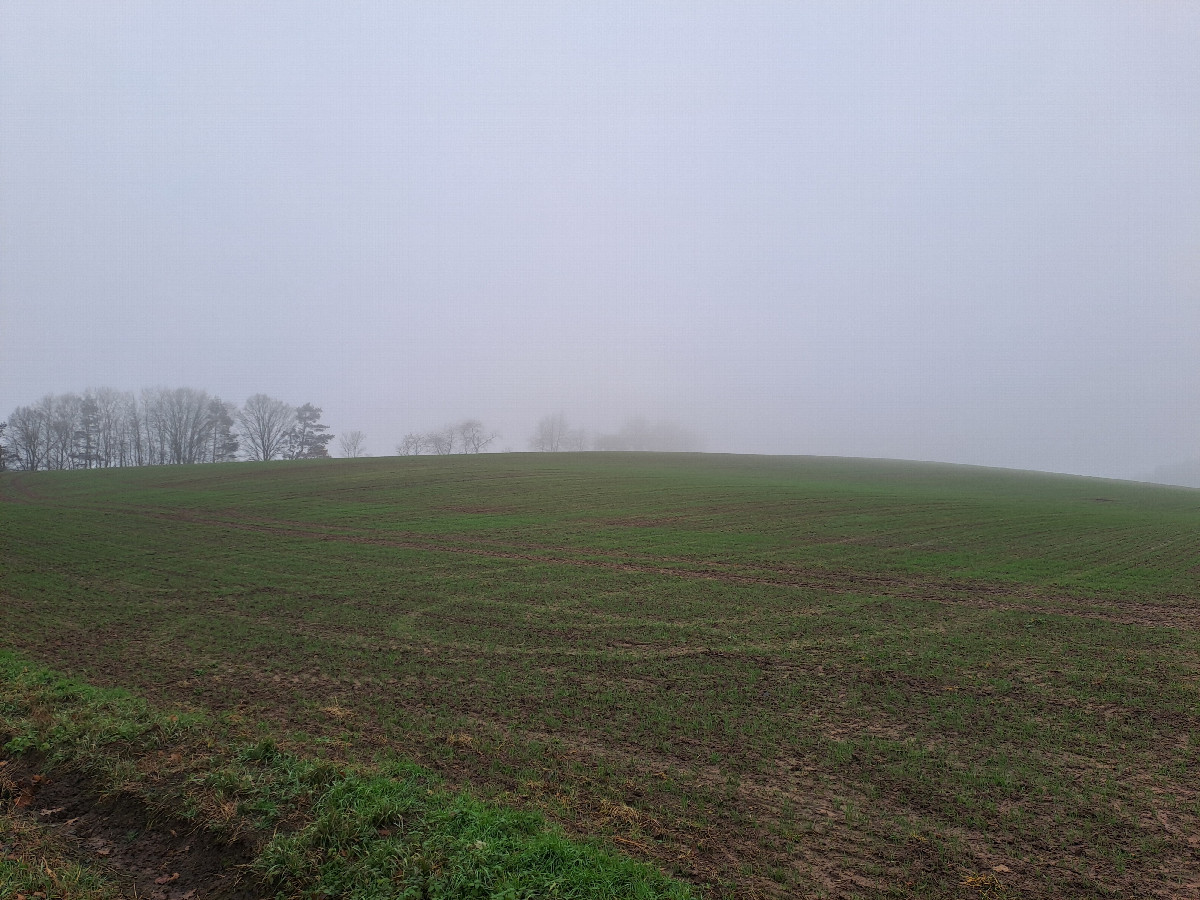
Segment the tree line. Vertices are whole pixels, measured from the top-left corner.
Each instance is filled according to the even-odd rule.
[[[322,410],[309,402],[297,407],[260,393],[249,397],[241,407],[196,388],[146,388],[138,395],[105,387],[76,394],[47,395],[35,403],[17,408],[0,428],[0,466],[26,470],[55,470],[226,462],[241,459],[262,461],[329,457],[327,445],[333,436],[320,420]]]
[[[405,434],[402,440],[396,447],[396,454],[403,456],[409,456],[426,454],[439,455],[448,455],[456,453],[483,453],[498,438],[498,433],[488,430],[479,419],[467,419],[458,423],[446,425],[440,429],[420,433],[416,432]]]
[[[195,388],[159,388],[134,393],[102,388],[75,394],[47,395],[33,405],[18,407],[0,427],[0,469],[49,470],[228,462],[226,461],[327,458],[332,435],[320,419],[323,411],[309,402],[297,407],[261,393],[249,397],[241,407]],[[529,449],[544,452],[600,450],[683,451],[700,449],[697,434],[672,423],[630,419],[617,433],[592,436],[587,430],[572,427],[562,413],[542,417],[529,441]],[[407,433],[394,450],[399,456],[485,453],[500,436],[473,417],[432,431]],[[365,435],[359,430],[341,435],[340,444],[344,457],[366,456]]]
[[[573,427],[562,412],[541,418],[528,442],[529,449],[538,452],[590,451],[648,451],[667,452],[694,451],[700,448],[701,440],[695,432],[670,422],[649,422],[642,418],[633,418],[626,421],[620,430],[614,433],[594,435],[585,429]],[[486,428],[480,420],[469,419],[431,431],[407,433],[394,450],[399,455],[404,456],[486,452],[499,435]]]

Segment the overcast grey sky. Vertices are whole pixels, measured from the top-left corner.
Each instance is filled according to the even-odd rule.
[[[497,446],[523,450],[539,416],[561,410],[576,425],[611,431],[628,415],[671,418],[702,433],[708,450],[905,457],[1131,477],[1200,455],[1200,4],[1189,2],[886,3],[4,3],[0,8],[0,416],[47,393],[98,387],[194,386],[239,402],[257,391],[322,406],[334,430],[363,429],[373,454],[389,453],[403,433],[474,415],[503,432]]]

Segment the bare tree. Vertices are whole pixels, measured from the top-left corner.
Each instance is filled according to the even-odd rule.
[[[344,457],[349,458],[357,458],[367,456],[365,445],[366,435],[360,430],[349,431],[339,436],[339,443]]]
[[[210,459],[211,432],[214,424],[210,410],[211,398],[205,391],[187,387],[171,389],[160,387],[142,391],[140,416],[135,414],[131,417],[138,423],[127,430],[141,432],[133,441],[138,461],[154,465],[171,465],[200,463]]]
[[[457,428],[453,426],[447,426],[439,430],[427,433],[425,437],[425,447],[437,455],[449,455],[453,453],[458,437]]]
[[[542,452],[558,452],[564,448],[564,441],[569,431],[567,420],[564,414],[556,413],[542,418],[529,442],[531,449]]]
[[[495,441],[498,436],[497,432],[490,432],[486,431],[481,421],[473,419],[468,419],[460,423],[457,427],[460,448],[462,453],[481,453],[491,444]]]
[[[244,449],[248,459],[263,461],[273,460],[282,454],[286,447],[288,436],[295,419],[295,409],[284,402],[262,394],[255,394],[247,400],[237,417],[244,443]]]
[[[144,421],[145,407],[134,400],[128,416],[126,440],[129,442],[132,465],[141,466],[148,464],[148,453]]]
[[[96,404],[96,465],[103,467],[130,465],[130,453],[128,444],[129,418],[134,404],[133,395],[104,387],[88,391],[86,395]]]
[[[161,465],[166,463],[168,456],[163,418],[161,395],[165,391],[164,387],[141,390],[140,405],[141,444],[143,455],[143,462],[138,464],[153,465]]]
[[[169,464],[192,464],[205,461],[209,443],[212,420],[209,410],[211,399],[205,391],[191,388],[177,388],[169,390],[160,390],[157,397],[158,409],[158,425],[162,432],[161,440],[166,449],[166,455],[162,462]]]
[[[49,395],[38,403],[44,412],[47,426],[47,445],[46,468],[56,470],[70,469],[77,464],[78,458],[76,450],[79,433],[81,398],[77,394]]]
[[[15,469],[36,470],[45,466],[44,462],[48,449],[47,421],[43,410],[38,406],[17,407],[9,419],[9,446],[10,460]]]
[[[137,400],[132,392],[114,392],[113,407],[110,420],[113,455],[112,464],[120,466],[139,465],[138,456],[140,445],[140,421]],[[102,402],[102,418],[104,407]]]
[[[420,455],[424,449],[426,444],[426,439],[425,435],[417,433],[407,433],[396,447],[396,454],[403,456],[409,456]]]

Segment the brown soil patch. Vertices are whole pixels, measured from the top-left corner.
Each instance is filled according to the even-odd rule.
[[[71,846],[79,863],[100,869],[123,885],[128,895],[143,900],[254,900],[271,894],[250,876],[247,865],[253,857],[251,847],[240,841],[225,845],[184,820],[156,818],[142,800],[125,792],[103,797],[92,780],[78,772],[62,768],[46,772],[31,758],[0,759],[0,813],[23,816],[44,828],[52,829]]]

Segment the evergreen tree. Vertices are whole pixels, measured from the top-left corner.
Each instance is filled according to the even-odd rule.
[[[224,462],[236,460],[239,447],[238,437],[233,431],[235,406],[214,397],[210,400],[207,409],[209,435],[208,460],[212,462]]]
[[[89,469],[98,466],[98,447],[99,409],[91,393],[84,395],[79,404],[77,418],[77,427],[74,436],[74,446],[72,453],[73,467]]]
[[[322,409],[307,403],[297,408],[295,416],[296,421],[291,433],[289,443],[289,458],[296,459],[329,458],[327,446],[334,436],[328,433],[328,427],[320,422]]]

